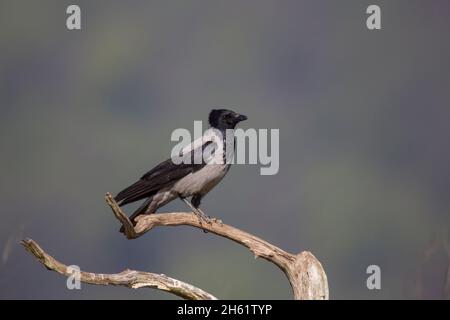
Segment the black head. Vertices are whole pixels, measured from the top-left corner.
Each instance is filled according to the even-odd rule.
[[[211,127],[218,129],[234,129],[238,123],[247,119],[246,115],[242,115],[230,110],[224,109],[213,109],[209,115],[209,123]]]

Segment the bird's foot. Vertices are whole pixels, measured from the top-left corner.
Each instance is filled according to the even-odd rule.
[[[211,223],[217,223],[221,225],[223,225],[223,221],[217,218],[213,217],[210,216],[205,214],[200,208],[197,208],[197,209],[200,213],[202,221],[203,220],[207,223],[211,225],[213,224]]]
[[[223,225],[223,221],[217,218],[209,218],[215,223],[217,223],[221,225],[222,227]]]
[[[203,221],[211,225],[213,221],[213,219],[209,216],[204,213],[200,208],[196,208],[197,213],[199,218]]]
[[[210,218],[201,211],[201,210],[197,208],[192,212],[197,216],[200,226],[201,226],[204,233],[208,233],[208,231],[203,228],[203,223],[205,222],[209,224],[211,224]]]

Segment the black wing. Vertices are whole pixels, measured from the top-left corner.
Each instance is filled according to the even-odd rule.
[[[161,189],[170,186],[183,177],[202,168],[205,164],[202,157],[202,162],[197,164],[194,161],[194,157],[199,156],[199,151],[202,156],[204,148],[213,142],[211,141],[207,141],[200,147],[191,151],[190,153],[185,155],[185,157],[190,157],[191,159],[190,163],[185,163],[175,164],[171,158],[161,163],[145,174],[135,183],[120,192],[116,195],[115,200],[119,202],[121,206],[133,202],[152,196]]]

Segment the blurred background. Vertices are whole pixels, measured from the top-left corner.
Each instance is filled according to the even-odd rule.
[[[88,272],[116,273],[126,268],[163,273],[201,287],[220,298],[253,299],[291,299],[289,282],[275,266],[255,258],[248,250],[229,241],[190,227],[158,228],[131,242],[118,233],[119,225],[103,200],[106,192],[116,193],[161,161],[167,159],[174,144],[169,137],[174,128],[193,128],[193,120],[206,120],[211,108],[224,106],[250,116],[242,128],[280,128],[280,172],[275,176],[260,176],[258,165],[235,165],[224,180],[202,201],[206,213],[261,237],[292,253],[311,250],[327,270],[331,299],[411,299],[449,298],[450,148],[450,0],[419,1],[239,0],[143,1],[38,1],[0,0],[0,219],[0,298],[127,299],[174,299],[171,295],[153,290],[83,285],[81,290],[67,290],[65,277],[47,271],[17,244],[24,237],[33,238],[49,253],[66,264],[76,264]],[[78,3],[82,12],[82,31],[66,30],[66,7]],[[370,32],[366,27],[367,5],[379,4],[382,11],[382,30]],[[381,290],[366,289],[366,268],[373,263],[381,267]],[[187,210],[180,200],[168,205],[164,211]]]

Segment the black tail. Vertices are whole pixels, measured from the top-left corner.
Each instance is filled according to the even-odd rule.
[[[149,187],[148,181],[140,180],[118,193],[115,197],[115,201],[119,203],[120,206],[140,200],[146,198],[151,197],[155,192],[154,188]]]
[[[142,214],[145,214],[152,201],[152,198],[154,197],[150,197],[142,203],[142,205],[135,211],[133,213],[129,218],[134,227],[136,225],[136,221],[134,219],[138,216]],[[120,233],[124,233],[124,229],[123,225],[120,229]]]

